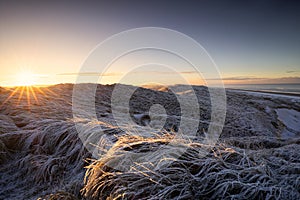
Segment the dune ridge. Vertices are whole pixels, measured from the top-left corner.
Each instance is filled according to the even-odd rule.
[[[187,143],[177,143],[188,148],[179,158],[171,161],[167,158],[154,160],[158,162],[131,163],[129,158],[132,154],[137,155],[147,152],[153,152],[170,142],[173,137],[172,133],[178,125],[180,116],[180,110],[178,104],[169,90],[163,91],[156,91],[149,89],[139,88],[131,99],[130,107],[132,115],[146,113],[154,98],[159,103],[166,105],[168,117],[165,126],[166,131],[158,135],[147,136],[143,135],[136,136],[133,132],[126,132],[119,130],[113,122],[113,118],[109,101],[114,85],[98,85],[95,103],[99,124],[81,120],[91,133],[97,132],[100,126],[104,133],[101,137],[100,158],[96,160],[91,157],[91,153],[85,149],[75,127],[72,112],[72,84],[62,84],[41,88],[42,92],[36,91],[37,102],[31,94],[29,107],[27,97],[19,98],[20,91],[6,101],[13,89],[8,89],[1,88],[0,95],[1,106],[0,111],[0,199],[158,199],[189,199],[193,198],[210,199],[300,199],[300,157],[299,153],[300,145],[300,132],[294,129],[278,116],[278,109],[287,109],[293,112],[300,112],[300,100],[290,97],[261,95],[227,90],[227,115],[223,131],[217,144],[213,146],[204,147],[201,142],[210,121],[210,108],[209,93],[205,87],[195,86],[193,88],[197,95],[201,111],[197,136],[200,140],[194,140]],[[198,156],[204,148],[208,149],[208,153],[205,157]],[[108,167],[112,164],[122,166],[124,170]],[[137,127],[142,124],[137,120]]]

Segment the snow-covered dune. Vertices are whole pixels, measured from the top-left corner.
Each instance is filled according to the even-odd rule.
[[[182,108],[175,95],[180,95],[188,102],[191,94],[191,90],[181,91],[184,86],[171,86],[167,89],[157,90],[138,88],[131,97],[128,108],[120,106],[116,108],[120,112],[119,119],[114,119],[110,101],[115,85],[97,85],[95,107],[97,122],[82,118],[73,118],[72,107],[73,84],[62,84],[54,86],[35,88],[28,94],[20,88],[0,88],[0,199],[154,199],[277,199],[300,199],[300,137],[299,122],[300,102],[299,98],[280,95],[269,95],[255,94],[233,90],[227,90],[226,118],[222,133],[216,145],[211,147],[201,143],[207,132],[211,117],[211,102],[207,88],[200,86],[193,86],[200,109],[199,116],[194,116],[189,119],[198,123],[196,137],[186,143],[176,139],[176,146],[169,145],[170,153],[178,152],[178,148],[184,147],[185,151],[174,160],[155,153],[173,141],[175,132],[179,132]],[[115,121],[122,120],[122,111],[125,115],[127,111],[135,125],[130,127],[119,127]],[[95,139],[95,145],[81,140],[78,127],[82,128],[87,137]],[[164,130],[157,134],[147,132],[145,127],[163,125]],[[164,108],[163,112],[152,111],[151,106],[160,104]],[[92,157],[93,152],[88,151],[93,147],[99,155],[96,159]],[[142,156],[150,152],[152,156],[149,160],[142,159]],[[174,87],[181,87],[178,94],[171,93]],[[203,156],[198,156],[204,149],[209,152]],[[95,85],[86,84],[87,89]],[[132,155],[141,157],[133,159]]]

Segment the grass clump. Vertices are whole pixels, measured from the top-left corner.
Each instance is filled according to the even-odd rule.
[[[147,163],[145,158],[138,159],[137,156],[143,157],[146,153],[158,151],[162,147],[170,142],[171,137],[161,136],[157,138],[127,137],[122,137],[112,148],[107,154],[92,163],[87,170],[85,180],[85,185],[82,191],[82,195],[87,199],[298,199],[300,196],[297,187],[297,174],[280,174],[279,169],[272,167],[264,157],[262,152],[251,151],[247,152],[243,149],[223,144],[219,144],[214,147],[210,147],[208,152],[204,157],[202,153],[204,148],[209,149],[202,144],[194,142],[180,144],[186,147],[186,151],[177,158],[172,157],[170,153],[158,156],[154,153]],[[178,145],[170,147],[170,150],[177,151]]]

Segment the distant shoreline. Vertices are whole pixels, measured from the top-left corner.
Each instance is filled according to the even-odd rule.
[[[230,88],[226,88],[226,90],[232,90],[236,91],[251,92],[265,94],[269,94],[273,95],[271,94],[278,95],[291,96],[296,97],[300,97],[300,94],[294,93],[282,92],[268,91],[252,90],[242,89]]]

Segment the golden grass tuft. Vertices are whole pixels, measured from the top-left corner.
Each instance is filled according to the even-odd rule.
[[[121,138],[111,150],[99,160],[95,160],[87,169],[85,180],[85,185],[82,191],[82,195],[87,199],[200,199],[296,199],[300,197],[299,192],[300,180],[297,174],[297,170],[289,174],[282,174],[279,168],[272,168],[269,160],[264,159],[264,152],[248,152],[239,148],[223,144],[219,144],[214,147],[210,147],[209,153],[205,156],[200,156],[203,149],[208,147],[202,144],[193,142],[181,144],[188,147],[186,152],[176,159],[162,156],[158,157],[161,160],[152,160],[148,162],[141,162],[146,160],[132,157],[132,152],[143,157],[145,152],[152,152],[167,144],[171,138],[161,136],[157,138],[125,137]],[[279,156],[277,162],[283,162]],[[177,147],[173,146],[175,153]],[[136,158],[131,162],[129,160],[133,158]]]

